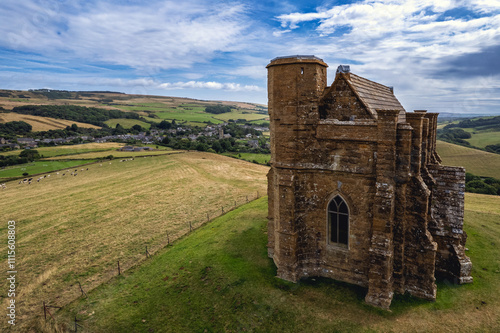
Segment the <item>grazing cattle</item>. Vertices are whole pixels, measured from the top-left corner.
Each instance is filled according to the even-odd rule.
[[[74,176],[77,176],[77,173],[75,173]]]
[[[58,175],[59,175],[59,172],[55,173]]]
[[[88,169],[87,167],[86,171],[90,170]]]
[[[31,182],[33,179],[34,178],[30,178],[29,177],[28,182]]]

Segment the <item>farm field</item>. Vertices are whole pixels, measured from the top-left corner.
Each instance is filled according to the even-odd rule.
[[[264,105],[240,102],[226,101],[206,101],[186,98],[142,95],[131,95],[116,93],[92,92],[69,92],[73,98],[55,99],[49,99],[41,94],[28,91],[18,91],[0,90],[3,95],[10,95],[10,97],[0,97],[0,106],[10,111],[13,107],[31,104],[46,105],[75,105],[136,112],[150,121],[159,122],[164,119],[171,121],[184,122],[190,125],[202,126],[209,122],[216,124],[232,119],[245,119],[251,121],[257,121],[267,119],[267,114],[261,114],[257,112],[267,109]],[[234,107],[231,113],[217,115],[204,112],[205,106],[219,104]],[[119,123],[126,128],[130,127],[136,124],[149,128],[149,124],[137,121],[132,123],[130,119],[114,119],[106,123],[112,127]],[[39,126],[46,126],[36,130],[54,129],[56,125],[61,127],[65,120],[53,119],[62,124],[57,124],[48,118],[42,118],[39,122]],[[149,116],[154,113],[158,118]],[[85,125],[76,124],[81,127],[85,127]],[[23,98],[16,98],[16,96],[23,96]],[[70,121],[70,125],[75,122]],[[13,113],[4,113],[11,115]]]
[[[105,125],[106,124],[112,128],[115,128],[117,124],[119,124],[123,127],[127,129],[131,128],[135,125],[139,125],[144,128],[149,129],[151,125],[151,124],[135,119],[129,119],[124,118],[120,119],[112,119],[105,121]]]
[[[500,155],[479,150],[465,147],[437,140],[437,151],[443,161],[443,165],[456,166],[462,166],[466,168],[466,172],[469,172],[475,175],[486,177],[492,177],[500,179]]]
[[[438,280],[438,295],[435,303],[400,295],[394,297],[390,312],[378,310],[364,304],[366,289],[328,279],[310,278],[295,284],[275,278],[276,269],[266,250],[267,198],[262,198],[229,213],[204,226],[165,249],[146,262],[92,291],[87,299],[81,298],[59,311],[56,317],[59,328],[73,327],[75,315],[86,332],[219,332],[223,331],[286,332],[498,332],[500,328],[500,298],[500,249],[497,245],[500,241],[500,197],[466,193],[465,228],[468,234],[467,246],[473,265],[473,283],[459,286]],[[44,329],[52,329],[55,325],[50,321]]]
[[[251,162],[257,161],[260,164],[268,164],[266,163],[270,161],[270,154],[264,154],[244,153],[226,153],[222,154],[224,155],[245,160]]]
[[[500,131],[491,131],[475,132],[474,129],[466,129],[466,131],[470,132],[473,136],[469,139],[464,139],[467,141],[473,146],[481,148],[484,148],[488,145],[496,144],[500,144]]]
[[[57,129],[64,129],[68,126],[75,124],[79,127],[88,128],[100,128],[99,126],[68,120],[51,118],[49,117],[43,117],[30,115],[26,115],[8,112],[9,113],[0,113],[0,123],[4,123],[14,121],[23,121],[31,125],[33,131],[45,131]]]
[[[108,142],[103,143],[90,143],[74,145],[64,145],[48,147],[42,147],[36,148],[40,155],[46,158],[51,157],[69,155],[85,153],[90,152],[109,151],[113,151],[125,145],[124,143]],[[2,152],[1,155],[9,156],[10,155],[18,155],[23,150],[13,150],[15,151]]]
[[[43,315],[41,305],[44,300],[52,305],[63,306],[81,294],[78,281],[87,293],[116,274],[118,260],[122,271],[145,259],[145,247],[152,254],[167,244],[167,240],[172,241],[184,235],[193,227],[197,227],[207,221],[207,215],[212,218],[234,207],[265,192],[267,167],[209,153],[190,152],[163,156],[141,158],[121,163],[114,161],[90,165],[88,171],[78,171],[78,176],[55,175],[30,185],[7,181],[7,189],[1,191],[2,200],[1,221],[16,220],[17,241],[20,246],[16,258],[19,292],[16,298],[17,317],[21,332],[35,325],[35,317]],[[6,235],[7,222],[0,224],[0,234]],[[1,251],[6,256],[6,242],[2,242]],[[7,324],[4,320],[0,327]]]
[[[175,153],[179,153],[179,151],[169,150],[161,150],[145,151],[131,152],[127,151],[107,150],[109,151],[92,152],[82,153],[80,154],[70,155],[62,157],[53,157],[45,159],[47,160],[59,160],[64,158],[64,160],[81,159],[103,159],[110,155],[111,155],[115,158],[140,157],[158,155],[165,155]]]
[[[85,164],[96,162],[92,159],[75,159],[70,161],[59,161],[61,160],[53,161],[41,160],[25,164],[10,166],[0,170],[0,182],[4,178],[23,177],[23,173],[27,172],[30,175],[52,172],[56,170],[71,168]]]

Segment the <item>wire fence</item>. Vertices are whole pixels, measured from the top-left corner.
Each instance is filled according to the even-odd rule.
[[[244,195],[232,200],[224,205],[217,206],[200,214],[195,218],[189,218],[181,223],[182,227],[175,230],[164,230],[163,237],[160,237],[155,240],[145,244],[142,252],[127,258],[115,258],[108,268],[102,274],[106,277],[98,283],[90,286],[85,290],[80,281],[70,287],[74,290],[74,296],[71,301],[81,297],[87,298],[90,291],[97,287],[118,276],[124,276],[124,273],[131,268],[139,265],[163,249],[170,246],[175,246],[175,241],[185,236],[211,221],[219,217],[260,197],[259,191],[250,195]],[[44,300],[43,305],[43,311],[45,323],[52,318],[53,324],[57,324],[55,319],[49,309],[61,309],[63,306],[48,306]],[[72,331],[77,332],[78,330],[83,331],[85,328],[82,321],[75,316],[73,324],[74,328]],[[49,314],[49,319],[46,315]]]

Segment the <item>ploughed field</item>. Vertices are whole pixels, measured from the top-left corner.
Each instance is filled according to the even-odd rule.
[[[250,200],[265,193],[267,167],[210,153],[186,152],[169,155],[120,160],[105,161],[52,173],[38,182],[39,175],[30,185],[16,181],[6,182],[6,189],[1,189],[0,233],[4,238],[1,244],[2,258],[7,262],[7,221],[16,220],[16,258],[17,280],[16,311],[17,327],[25,328],[35,326],[38,317],[43,316],[42,302],[52,305],[64,306],[82,294],[78,283],[88,292],[117,274],[118,260],[122,271],[144,260],[146,256],[146,247],[151,254],[216,216]],[[6,307],[7,297],[5,289],[2,293],[2,307]],[[5,319],[0,328],[7,324]]]

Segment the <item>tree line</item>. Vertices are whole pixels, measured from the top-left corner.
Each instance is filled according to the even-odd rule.
[[[140,116],[134,112],[126,112],[118,110],[111,110],[99,108],[70,105],[25,105],[12,108],[12,112],[37,116],[50,117],[58,119],[62,119],[92,124],[98,126],[104,126],[104,121],[111,119],[123,118],[132,119],[140,119]]]
[[[495,195],[500,195],[500,180],[492,177],[488,177],[484,178],[474,175],[470,173],[466,173],[466,191],[468,192],[484,194]]]

